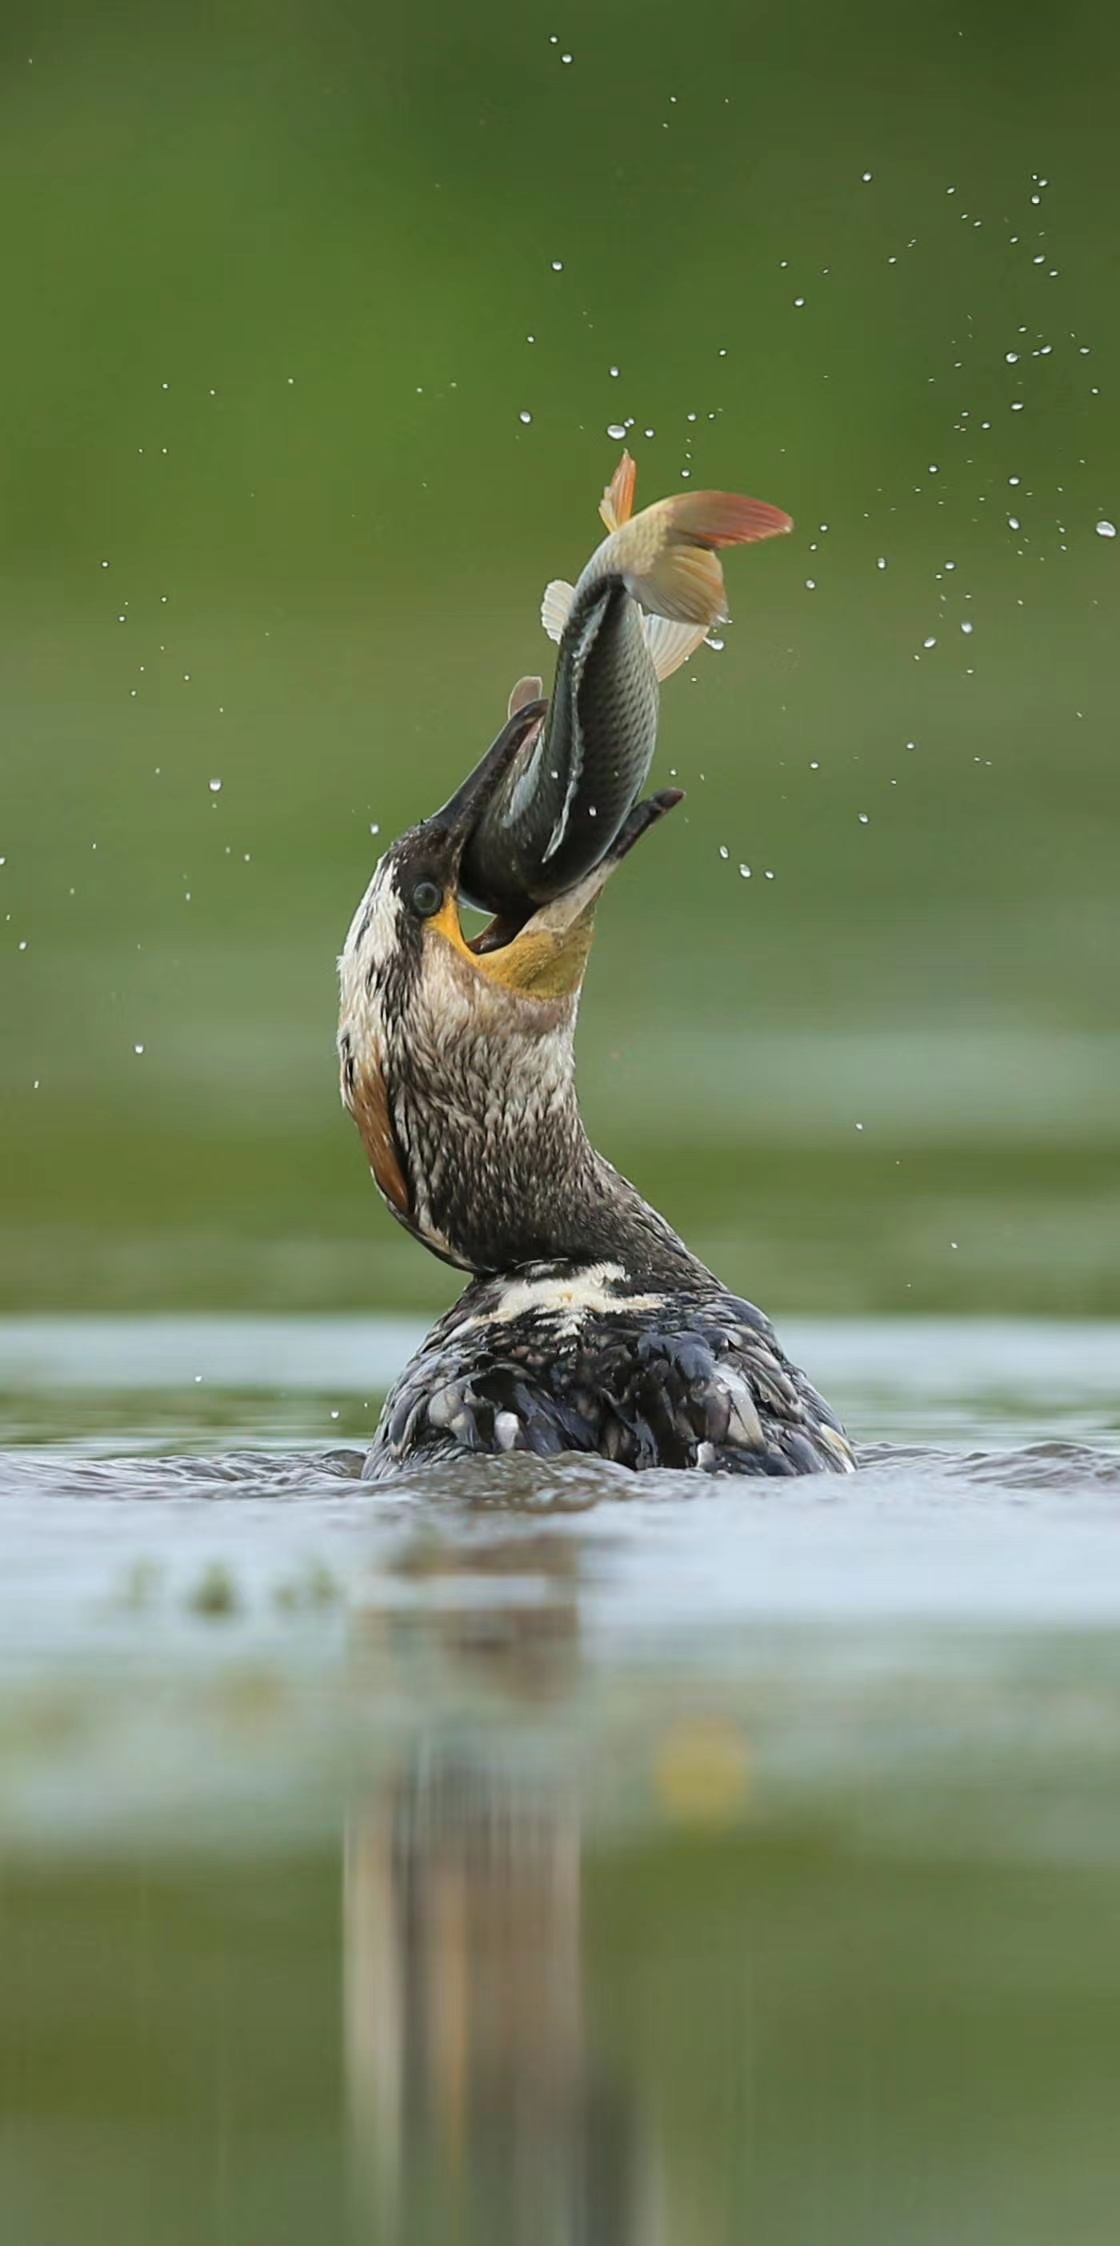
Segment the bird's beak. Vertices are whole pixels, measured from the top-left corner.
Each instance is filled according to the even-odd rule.
[[[477,766],[444,807],[423,824],[427,834],[443,839],[457,881],[459,866],[465,848],[506,773],[530,736],[538,731],[547,714],[548,702],[540,698],[528,701],[511,712],[508,721]]]
[[[668,789],[635,806],[600,862],[565,892],[533,911],[518,923],[495,919],[472,941],[462,930],[457,876],[449,885],[444,905],[429,924],[491,984],[530,999],[558,1001],[579,993],[593,938],[595,905],[612,872],[644,834],[683,799],[682,790]],[[497,783],[526,733],[523,726],[510,749],[506,738],[523,719],[538,723],[545,706],[535,703],[512,719],[478,768],[439,818],[455,813],[455,832],[462,826],[459,855],[485,803],[488,787]]]

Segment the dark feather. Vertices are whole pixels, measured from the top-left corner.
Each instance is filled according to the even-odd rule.
[[[405,1463],[475,1451],[520,1450],[545,1457],[567,1451],[596,1454],[633,1468],[671,1467],[770,1477],[849,1469],[855,1461],[834,1414],[784,1355],[764,1314],[719,1289],[667,1292],[655,1308],[637,1306],[620,1275],[615,1306],[578,1309],[581,1283],[593,1275],[570,1266],[536,1265],[509,1279],[477,1279],[433,1331],[389,1398],[365,1471],[368,1479],[387,1479]],[[561,1289],[574,1299],[572,1307],[560,1303]],[[538,1303],[524,1306],[536,1283]]]

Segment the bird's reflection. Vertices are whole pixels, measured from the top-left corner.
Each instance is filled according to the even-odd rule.
[[[372,1608],[362,1647],[372,1691],[401,1697],[415,1714],[397,1765],[373,1786],[350,1819],[345,1876],[345,2001],[347,2068],[363,2236],[394,2246],[424,2241],[485,2240],[489,2246],[657,2245],[660,2233],[653,2162],[640,2115],[597,2063],[584,2011],[581,1912],[582,1834],[572,1751],[572,1701],[579,1668],[579,1584],[571,1543],[543,1535],[535,1539],[414,1553],[403,1572],[407,1603]]]

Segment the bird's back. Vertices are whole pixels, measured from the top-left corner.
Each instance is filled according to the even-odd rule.
[[[852,1469],[856,1461],[836,1415],[783,1353],[767,1318],[754,1306],[707,1279],[690,1288],[646,1286],[615,1263],[530,1265],[508,1276],[476,1279],[433,1330],[389,1396],[365,1470],[368,1479],[386,1479],[405,1465],[475,1453],[593,1454],[632,1468],[698,1468],[720,1473],[779,1476]]]

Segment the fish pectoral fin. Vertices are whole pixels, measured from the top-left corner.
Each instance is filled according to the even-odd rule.
[[[663,682],[685,663],[705,639],[706,625],[675,621],[659,616],[642,613],[642,627],[657,680]]]
[[[557,579],[548,584],[543,595],[540,612],[542,625],[550,638],[556,643],[560,642],[571,611],[574,595],[574,587],[566,581]]]

